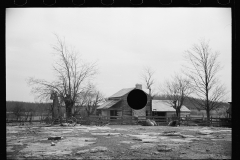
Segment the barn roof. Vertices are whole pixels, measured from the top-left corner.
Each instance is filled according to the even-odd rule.
[[[160,111],[164,112],[171,111],[176,111],[172,106],[170,103],[172,101],[168,100],[152,100],[152,110],[155,111]],[[181,112],[190,112],[190,111],[186,106],[182,105],[181,110]]]
[[[107,109],[111,107],[120,101],[121,100],[109,100],[107,101],[98,107],[96,108],[99,109]]]
[[[126,88],[122,89],[111,96],[108,98],[115,97],[121,97],[133,90],[135,88]]]

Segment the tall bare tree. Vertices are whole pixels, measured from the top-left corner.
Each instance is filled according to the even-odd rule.
[[[185,73],[190,79],[195,92],[196,97],[201,100],[197,100],[195,99],[194,103],[196,103],[199,108],[202,109],[206,110],[208,121],[210,118],[210,111],[216,109],[221,106],[219,102],[221,102],[225,101],[226,90],[224,86],[225,85],[220,84],[217,74],[220,70],[221,68],[220,64],[217,60],[220,54],[216,52],[212,52],[208,42],[202,40],[199,44],[195,44],[191,49],[186,51],[185,57],[188,62],[189,66],[184,66],[188,69]]]
[[[161,92],[163,96],[164,94],[169,101],[165,101],[168,103],[176,110],[176,113],[177,117],[180,117],[181,111],[181,107],[182,107],[184,102],[187,98],[192,92],[193,91],[191,85],[190,80],[179,75],[175,74],[172,78],[171,80],[167,80],[162,86],[160,89],[160,94]]]
[[[155,95],[154,93],[153,95],[153,88],[152,88],[154,83],[155,83],[153,78],[154,72],[150,67],[146,67],[143,69],[142,78],[146,87],[149,91],[150,101],[150,116],[152,116],[152,101]]]
[[[88,81],[97,73],[96,63],[87,63],[78,58],[78,54],[66,44],[64,39],[60,39],[58,35],[56,35],[57,40],[57,44],[53,48],[58,59],[53,67],[56,74],[56,80],[50,82],[41,79],[29,78],[28,82],[31,87],[32,85],[32,93],[36,94],[37,98],[44,99],[44,100],[49,99],[50,95],[53,91],[57,93],[63,103],[65,104],[67,117],[72,117],[72,109],[78,99],[81,98],[80,95],[84,90]]]
[[[78,106],[79,107],[75,108],[75,114],[77,114],[79,113],[81,108],[84,108],[88,116],[94,113],[94,112],[98,106],[100,102],[104,101],[104,97],[102,93],[98,90],[97,89],[95,85],[91,84],[90,83],[84,92],[82,92],[81,97],[82,97],[78,104]]]

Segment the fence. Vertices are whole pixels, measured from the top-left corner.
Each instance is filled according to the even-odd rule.
[[[201,117],[203,118],[197,117],[182,117],[180,121],[181,123],[182,124],[188,126],[196,125],[201,126],[220,126],[231,127],[231,118],[216,118],[210,117],[210,118],[208,121],[206,117]]]
[[[79,123],[85,125],[92,125],[100,123],[98,122],[120,125],[136,125],[140,123],[138,122],[144,121],[147,119],[151,119],[155,121],[159,125],[167,125],[170,121],[175,120],[179,120],[181,125],[191,126],[195,125],[202,126],[210,126],[208,125],[215,126],[222,126],[231,127],[231,118],[215,118],[211,117],[209,121],[207,121],[206,117],[189,117],[191,116],[183,117],[179,118],[171,116],[172,117],[166,116],[140,116],[137,118],[133,116],[92,116],[88,117],[76,117],[78,122]],[[21,119],[20,121],[14,120],[9,120],[5,122],[10,123],[18,123],[31,122],[29,123],[36,122],[40,122],[40,123],[44,121],[43,119],[39,120],[33,119],[25,121]]]

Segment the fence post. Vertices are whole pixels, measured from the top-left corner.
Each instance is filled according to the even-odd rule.
[[[212,115],[210,119],[210,124],[212,124]]]

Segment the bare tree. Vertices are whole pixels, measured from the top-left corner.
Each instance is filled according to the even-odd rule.
[[[94,113],[94,112],[98,106],[100,102],[104,101],[104,97],[102,93],[101,94],[93,84],[89,84],[87,89],[82,93],[82,97],[80,102],[79,103],[78,108],[75,109],[76,113],[79,113],[81,108],[84,108],[88,116]]]
[[[187,68],[187,72],[184,73],[190,78],[192,86],[194,87],[195,94],[198,100],[194,99],[193,99],[195,104],[196,103],[199,108],[206,110],[208,121],[210,118],[210,111],[216,109],[221,106],[219,102],[223,102],[225,100],[224,98],[226,94],[226,90],[224,86],[220,84],[217,74],[221,68],[220,64],[217,60],[219,53],[215,52],[215,53],[212,52],[210,47],[209,46],[209,42],[205,42],[203,39],[199,44],[195,44],[191,49],[186,51],[185,59],[189,62],[190,66],[184,66]]]
[[[22,113],[26,110],[23,108],[23,104],[21,102],[17,102],[14,107],[12,111],[15,116],[16,116],[16,120],[18,121],[21,117]]]
[[[176,110],[176,113],[177,117],[180,117],[181,111],[181,107],[182,107],[184,102],[187,98],[192,92],[192,88],[189,79],[183,77],[179,75],[175,74],[171,80],[166,81],[160,89],[160,93],[161,93],[166,96],[167,99],[171,101],[165,101],[168,103]]]
[[[53,48],[58,59],[53,67],[56,74],[56,80],[50,82],[41,79],[29,78],[28,83],[32,86],[32,92],[38,96],[36,97],[42,100],[46,100],[49,99],[50,95],[53,91],[57,93],[63,103],[65,104],[67,117],[72,117],[72,109],[75,104],[80,97],[80,94],[84,91],[86,84],[97,72],[96,63],[87,63],[78,58],[77,52],[69,48],[65,41],[60,39],[56,34],[57,44]]]
[[[154,83],[153,74],[154,76],[154,72],[150,67],[146,67],[143,69],[142,78],[147,89],[149,90],[150,101],[149,105],[150,103],[150,116],[152,116],[152,99],[154,98],[155,94],[153,94],[152,87]]]

